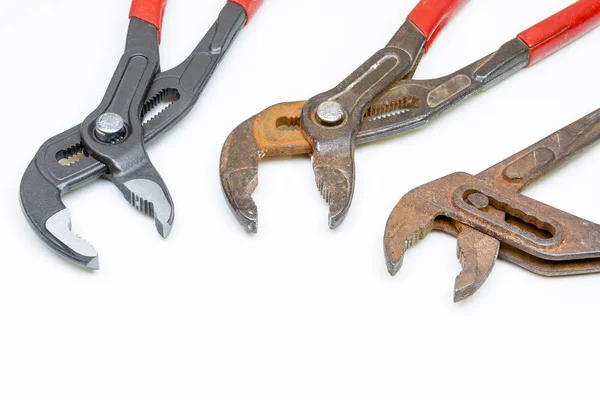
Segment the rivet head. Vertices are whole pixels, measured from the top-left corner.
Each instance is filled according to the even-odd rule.
[[[344,121],[345,115],[344,109],[342,107],[338,102],[332,101],[325,101],[318,106],[316,114],[319,122],[325,125],[330,126],[334,126],[338,125]]]
[[[115,113],[108,112],[101,115],[97,118],[95,126],[96,133],[96,137],[101,141],[105,143],[111,143],[117,141],[122,138],[125,131],[125,126],[123,118],[119,115]]]

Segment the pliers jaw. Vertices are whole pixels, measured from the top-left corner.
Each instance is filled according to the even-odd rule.
[[[475,293],[487,279],[498,257],[503,258],[533,272],[546,276],[561,276],[600,272],[600,226],[544,204],[519,193],[528,185],[560,166],[576,154],[600,140],[600,109],[588,115],[475,176],[464,173],[455,173],[416,188],[405,195],[390,214],[384,234],[384,250],[389,272],[394,276],[401,267],[406,251],[433,230],[439,230],[457,236],[457,255],[463,268],[455,283],[455,301],[461,301]]]
[[[174,209],[171,197],[162,179],[150,162],[145,150],[145,145],[160,136],[186,116],[195,104],[214,71],[237,35],[259,4],[259,0],[227,2],[215,23],[185,61],[170,70],[158,73],[157,26],[136,18],[131,19],[126,51],[117,69],[101,105],[81,124],[51,138],[42,145],[22,178],[20,189],[20,202],[26,218],[40,238],[59,255],[86,269],[98,269],[98,255],[92,246],[71,231],[70,213],[61,200],[61,196],[102,176],[112,181],[128,201],[138,210],[154,218],[158,233],[164,237],[169,235],[174,217]],[[106,113],[117,113],[123,120],[124,132],[113,141],[104,142],[98,139],[96,128],[98,119]],[[144,61],[139,59],[144,59],[147,64],[132,70],[132,62]]]
[[[61,200],[62,193],[56,181],[47,175],[41,170],[39,161],[44,158],[41,150],[27,168],[20,185],[20,202],[24,215],[34,230],[46,245],[71,262],[83,268],[95,270],[99,268],[98,255],[93,246],[71,231],[71,220],[70,213]]]
[[[279,140],[275,136],[282,131],[275,122],[267,126],[254,123],[254,134],[250,134],[251,124],[246,122],[233,132],[227,140],[221,155],[221,181],[227,199],[237,218],[248,231],[255,232],[257,225],[256,206],[250,195],[257,185],[257,163],[263,156],[276,155],[307,154],[311,155],[315,180],[320,191],[329,204],[329,224],[332,229],[342,222],[350,207],[354,188],[354,154],[355,146],[396,135],[419,128],[467,99],[558,50],[600,24],[600,12],[596,0],[584,0],[577,2],[520,34],[503,45],[496,51],[444,77],[419,81],[412,78],[421,58],[441,29],[466,1],[460,0],[426,1],[422,0],[387,46],[378,52],[335,88],[316,96],[292,112],[277,104],[254,117],[274,121],[292,121],[295,146],[289,146],[289,139]],[[266,152],[261,149],[261,137],[273,137]]]
[[[262,156],[254,135],[254,116],[252,118],[239,125],[226,140],[221,156],[220,169],[220,175],[223,192],[232,211],[241,225],[250,233],[256,233],[258,228],[258,209],[252,197],[253,192],[258,184],[258,163]]]
[[[305,125],[315,123],[315,112],[306,114],[311,105],[304,102],[281,103],[268,108],[237,127],[228,137],[222,149],[220,173],[222,185],[230,207],[240,222],[249,232],[256,233],[258,215],[256,207],[251,195],[258,183],[257,170],[259,161],[264,157],[286,155],[312,154],[313,169],[317,186],[330,206],[329,224],[332,229],[339,226],[348,212],[354,186],[353,169],[354,146],[382,139],[421,127],[474,94],[485,89],[527,65],[529,48],[518,39],[512,39],[497,51],[445,77],[426,80],[411,79],[414,68],[408,71],[405,77],[390,85],[378,96],[364,107],[358,131],[351,141],[348,136],[335,137],[336,140],[312,142],[306,137]],[[320,156],[315,157],[315,148],[320,148]],[[325,135],[329,128],[323,127]]]
[[[336,87],[308,100],[302,111],[302,130],[312,149],[311,159],[317,187],[325,200],[329,205],[329,227],[333,229],[340,225],[345,218],[352,202],[355,182],[355,170],[354,153],[357,135],[360,130],[366,108],[378,95],[395,82],[411,76],[424,50],[427,39],[426,35],[408,19],[396,33],[387,45],[372,56]]]
[[[151,162],[145,150],[144,131],[141,117],[145,107],[145,100],[160,66],[158,51],[158,32],[155,26],[136,18],[131,18],[126,49],[119,63],[100,106],[86,118],[80,128],[80,133],[85,150],[88,154],[108,167],[106,177],[114,183],[133,207],[144,214],[154,218],[158,232],[165,238],[170,233],[174,216],[174,207],[167,186]]]
[[[258,223],[258,208],[251,195],[258,185],[258,166],[261,158],[282,155],[294,155],[307,154],[311,152],[311,147],[302,133],[300,123],[301,113],[305,102],[289,102],[275,105],[252,117],[235,128],[228,137],[222,149],[220,160],[220,177],[221,185],[227,201],[236,218],[245,230],[250,233],[257,233]]]

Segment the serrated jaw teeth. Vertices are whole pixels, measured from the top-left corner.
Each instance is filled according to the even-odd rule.
[[[173,206],[169,196],[164,192],[160,185],[155,182],[148,179],[134,179],[124,184],[129,192],[125,194],[127,199],[134,208],[144,214],[154,219],[157,230],[160,235],[165,238],[170,234],[174,217]]]
[[[329,213],[328,217],[329,223],[329,227],[333,229],[339,226],[345,218],[349,209],[351,200],[351,183],[344,173],[340,170],[334,167],[326,166],[319,166],[314,168],[315,180],[317,187],[322,197],[329,204]]]
[[[400,200],[390,215],[387,222],[384,238],[384,248],[387,266],[389,273],[393,276],[398,272],[401,267],[404,255],[408,249],[416,244],[424,238],[433,228],[435,220],[438,215],[425,199],[413,194],[408,194]]]
[[[385,254],[388,271],[390,275],[395,276],[401,268],[404,256],[407,250],[423,239],[426,234],[426,229],[419,227],[413,232],[407,235],[398,234],[393,236],[385,242],[384,247]]]
[[[457,255],[462,267],[461,273],[457,277],[455,281],[454,297],[454,301],[458,302],[466,299],[473,295],[485,282],[490,274],[495,264],[500,248],[500,242],[496,239],[472,228],[468,226],[462,226],[462,230],[457,237]]]
[[[69,252],[58,252],[64,257],[74,262],[81,267],[92,270],[99,270],[99,265],[98,254],[92,245],[71,230],[71,219],[69,210],[65,208],[52,216],[47,220],[45,225],[48,232],[58,240]]]

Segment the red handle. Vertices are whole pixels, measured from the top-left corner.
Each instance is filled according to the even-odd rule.
[[[600,24],[600,0],[580,0],[568,7],[530,28],[519,34],[518,37],[530,47],[530,58],[529,65],[533,65],[547,56],[557,51],[585,34]]]
[[[132,0],[129,17],[135,17],[148,23],[155,26],[158,30],[158,36],[160,41],[162,25],[167,0]]]
[[[250,20],[252,18],[263,1],[264,0],[228,0],[231,2],[238,4],[243,7],[246,11],[247,16],[247,20],[246,22],[247,24]]]
[[[425,49],[427,51],[438,34],[446,24],[468,0],[421,0],[417,6],[412,10],[408,17],[409,20],[423,32],[426,38]]]

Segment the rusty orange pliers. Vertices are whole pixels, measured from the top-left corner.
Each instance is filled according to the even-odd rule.
[[[467,0],[421,0],[388,44],[377,52],[336,87],[305,102],[282,103],[273,106],[242,123],[230,134],[222,150],[220,170],[221,183],[229,205],[244,228],[253,233],[257,232],[258,214],[257,207],[251,196],[258,183],[258,162],[264,157],[280,155],[311,154],[316,185],[329,205],[329,226],[334,229],[344,220],[350,207],[354,189],[354,150],[356,145],[392,136],[421,126],[473,95],[499,82],[526,67],[532,65],[586,33],[600,23],[600,0],[581,0],[523,32],[503,45],[495,52],[445,77],[427,80],[413,80],[412,77],[423,55],[444,26]]]

